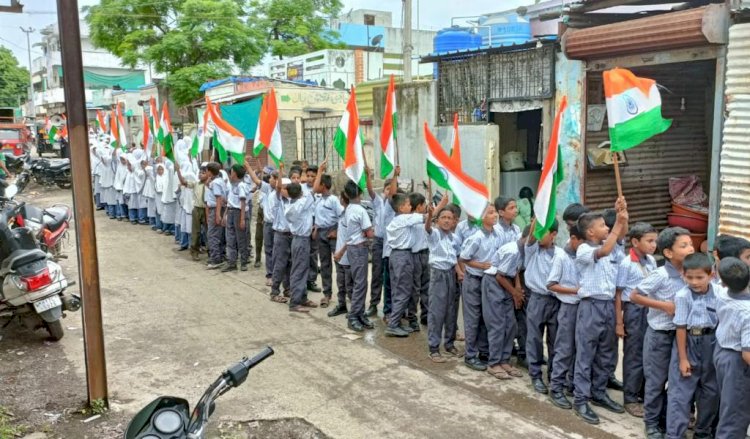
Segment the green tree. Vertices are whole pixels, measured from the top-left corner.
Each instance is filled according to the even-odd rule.
[[[29,73],[26,68],[19,66],[18,61],[10,50],[4,47],[0,47],[0,106],[18,106],[20,102],[27,100],[29,83]]]
[[[344,47],[338,42],[339,34],[327,28],[330,18],[338,16],[342,7],[341,0],[269,0],[261,1],[255,0],[253,4],[259,13],[258,25],[267,32],[270,42],[272,55],[280,58],[299,55],[327,48]]]
[[[251,15],[245,0],[101,0],[100,4],[87,8],[86,20],[89,25],[92,40],[96,46],[106,49],[116,55],[128,66],[134,67],[139,63],[151,64],[157,71],[166,75],[166,80],[176,104],[185,106],[202,95],[198,89],[203,82],[228,76],[236,65],[243,72],[258,63],[266,52],[268,47],[265,35],[256,24],[249,19]]]

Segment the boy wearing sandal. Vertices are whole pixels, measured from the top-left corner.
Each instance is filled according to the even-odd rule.
[[[444,349],[450,356],[457,357],[460,353],[454,345],[456,329],[456,310],[454,306],[457,292],[456,270],[457,254],[455,239],[451,230],[455,222],[453,212],[447,207],[449,197],[445,194],[435,210],[437,219],[435,229],[432,223],[432,209],[428,210],[427,217],[424,226],[427,236],[427,243],[429,247],[429,264],[430,268],[429,295],[429,310],[427,314],[428,328],[428,345],[430,353],[430,358],[433,362],[442,363],[446,361],[439,349],[442,338],[444,342]]]
[[[522,376],[521,371],[510,365],[511,353],[517,330],[517,322],[515,316],[515,310],[523,306],[524,294],[520,281],[519,272],[523,262],[523,247],[529,232],[528,226],[521,239],[509,242],[501,246],[492,259],[491,267],[484,272],[481,285],[482,295],[482,315],[487,328],[489,347],[488,373],[498,379],[504,380]]]

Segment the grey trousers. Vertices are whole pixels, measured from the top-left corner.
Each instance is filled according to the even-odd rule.
[[[713,353],[716,342],[715,335],[711,334],[695,336],[688,334],[687,339],[687,355],[692,368],[691,377],[682,377],[679,368],[679,359],[676,342],[673,347],[668,379],[667,438],[674,439],[682,439],[688,428],[694,401],[697,410],[694,434],[703,437],[711,437],[713,423],[718,411],[719,403],[719,388],[713,361]]]
[[[377,306],[381,301],[383,290],[383,280],[384,276],[383,269],[383,254],[384,242],[383,238],[375,237],[372,242],[371,253],[372,264],[371,268],[372,274],[372,278],[370,284],[370,306]]]
[[[368,284],[368,269],[369,247],[366,245],[347,247],[347,256],[349,260],[351,269],[351,276],[353,284],[351,298],[351,305],[347,316],[349,320],[364,318],[365,306]]]
[[[667,395],[665,387],[668,379],[671,358],[675,335],[674,331],[660,332],[648,327],[644,339],[643,362],[645,377],[644,410],[644,423],[646,427],[658,427],[666,411]]]
[[[578,306],[576,329],[576,354],[574,384],[574,405],[581,405],[587,403],[591,398],[600,399],[606,395],[606,385],[610,375],[616,369],[616,361],[617,339],[615,333],[615,315],[614,302],[610,300],[582,299]]]
[[[430,297],[428,319],[428,345],[430,352],[438,352],[442,338],[445,350],[454,347],[457,322],[457,315],[454,306],[455,298],[457,294],[456,285],[456,275],[455,268],[444,270],[432,268],[430,274],[430,278],[429,291]]]
[[[273,242],[273,263],[272,286],[271,295],[280,295],[279,287],[283,284],[285,292],[290,289],[291,248],[292,235],[287,232],[281,232],[275,231]]]
[[[575,359],[576,357],[575,339],[578,304],[574,304],[560,303],[559,310],[557,316],[557,333],[555,338],[554,351],[554,357],[550,360],[551,369],[550,388],[551,392],[556,392],[560,393],[566,389],[573,389]]]
[[[513,344],[516,335],[517,325],[514,312],[515,306],[511,295],[504,290],[497,281],[494,275],[485,274],[482,278],[481,285],[481,306],[483,319],[486,325],[489,347],[489,357],[488,366],[494,366],[500,364],[508,364],[510,361]]]
[[[332,283],[333,254],[335,253],[336,239],[331,239],[326,236],[335,228],[326,228],[322,229],[318,229],[317,239],[318,255],[320,266],[320,273],[322,281],[322,291],[325,296],[329,298],[332,296]]]
[[[263,225],[263,241],[265,257],[266,278],[272,278],[273,270],[273,254],[275,233],[272,226],[272,223],[266,221]]]
[[[392,303],[392,307],[389,316],[388,326],[394,328],[400,326],[401,319],[406,316],[411,298],[414,283],[413,278],[414,274],[413,269],[413,258],[410,250],[393,250],[389,259],[389,272],[391,285]]]
[[[312,283],[316,282],[318,274],[319,268],[318,262],[319,242],[318,240],[310,240],[309,261],[309,268],[307,278],[307,282]]]
[[[429,306],[429,289],[430,279],[429,252],[427,249],[420,252],[411,254],[414,259],[413,269],[414,271],[414,287],[412,293],[412,299],[409,308],[410,316],[416,316],[417,307],[417,303],[419,303],[420,318],[423,319],[427,318]]]
[[[226,237],[227,245],[227,261],[228,265],[236,265],[239,252],[240,265],[246,265],[249,257],[247,240],[248,238],[247,230],[244,231],[240,230],[240,221],[241,217],[244,213],[237,209],[229,208],[227,215]],[[245,222],[246,229],[250,226]]]
[[[352,289],[352,280],[350,266],[346,265],[342,265],[336,262],[336,271],[337,293],[337,297],[339,306],[347,307],[346,306],[347,297],[351,297]]]
[[[480,353],[485,354],[489,353],[488,331],[483,317],[482,306],[482,277],[473,275],[467,272],[462,283],[463,312],[466,358],[474,358]]]
[[[307,293],[307,286],[308,272],[310,268],[310,236],[293,236],[291,244],[291,271],[290,275],[291,293],[291,299],[288,306],[292,307],[304,304],[308,300]]]
[[[717,344],[714,353],[714,361],[720,392],[720,399],[719,420],[715,438],[744,438],[750,422],[750,380],[750,368],[743,360],[740,352],[722,348]]]
[[[225,235],[224,227],[215,224],[215,220],[216,208],[209,208],[209,218],[207,218],[208,226],[208,248],[209,256],[208,261],[212,264],[217,264],[222,262],[225,258],[225,250],[223,246]]]
[[[646,329],[648,327],[647,318],[648,308],[636,304],[631,302],[623,302],[623,318],[626,335],[623,341],[623,398],[625,404],[638,402],[644,391],[643,348]]]
[[[252,200],[248,200],[249,205],[249,209],[245,213],[245,220],[247,239],[248,258],[252,257],[253,248],[252,233],[251,234],[252,228]]]
[[[526,311],[527,323],[526,351],[528,363],[529,374],[532,379],[542,377],[542,368],[544,357],[543,338],[546,328],[546,338],[547,350],[549,357],[548,377],[550,376],[554,359],[554,351],[555,339],[558,328],[557,318],[557,314],[560,307],[560,302],[556,297],[550,294],[544,295],[538,293],[532,292],[528,302]]]

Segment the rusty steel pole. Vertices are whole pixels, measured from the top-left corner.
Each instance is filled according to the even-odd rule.
[[[59,29],[61,40],[62,63],[64,74],[64,88],[69,136],[70,159],[72,175],[72,185],[79,267],[79,281],[81,288],[84,344],[88,395],[89,403],[96,400],[108,401],[106,370],[96,238],[95,230],[90,158],[82,62],[78,8],[77,0],[57,0]]]

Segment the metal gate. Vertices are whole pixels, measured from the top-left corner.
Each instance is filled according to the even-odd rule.
[[[303,159],[307,160],[309,164],[320,164],[325,158],[333,144],[333,139],[339,124],[340,117],[321,117],[317,118],[302,119],[303,141]],[[333,173],[342,169],[342,159],[338,154],[332,151],[329,155],[328,164],[328,173]]]

